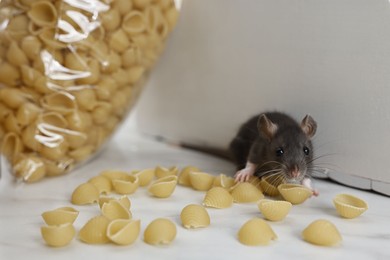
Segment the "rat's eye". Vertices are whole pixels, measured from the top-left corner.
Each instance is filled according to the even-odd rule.
[[[283,148],[280,147],[276,149],[276,156],[280,157],[281,156],[285,153],[284,152]]]
[[[310,151],[308,147],[304,147],[303,150],[305,155],[309,155]]]

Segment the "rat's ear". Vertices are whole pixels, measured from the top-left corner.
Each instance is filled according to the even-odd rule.
[[[317,128],[317,124],[315,120],[309,115],[306,115],[302,121],[301,123],[301,127],[304,133],[310,138],[314,136],[316,132]]]
[[[271,140],[274,136],[278,128],[278,126],[271,121],[266,115],[267,114],[261,114],[259,117],[257,124],[257,127],[260,134],[261,135],[269,140]]]

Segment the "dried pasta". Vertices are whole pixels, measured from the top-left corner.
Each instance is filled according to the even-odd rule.
[[[149,223],[144,232],[144,241],[149,244],[154,245],[164,245],[169,244],[175,239],[177,231],[176,226],[173,222],[168,219],[162,218],[158,218]]]
[[[126,208],[120,201],[116,200],[110,200],[102,205],[101,210],[103,216],[110,220],[119,219],[130,219],[132,218],[132,214],[129,209]]]
[[[107,228],[107,237],[113,242],[119,245],[128,245],[134,243],[137,238],[138,238],[140,231],[140,220],[130,220],[119,219],[111,221]]]
[[[55,247],[60,247],[65,246],[71,242],[71,241],[74,237],[76,233],[75,229],[71,223],[67,223],[65,224],[53,226],[45,226],[41,227],[41,234],[46,243],[50,246]]]
[[[212,187],[214,180],[214,176],[213,176],[210,174],[203,172],[190,172],[189,175],[191,186],[196,190],[202,191],[206,191],[210,189]]]
[[[190,204],[183,208],[180,214],[180,218],[183,226],[188,229],[193,229],[206,227],[210,225],[210,217],[206,209],[200,205],[194,204]]]
[[[69,223],[69,224],[73,224],[77,217],[79,213],[80,212],[71,207],[62,207],[53,210],[44,212],[42,213],[42,217],[47,225],[61,225]]]
[[[177,181],[177,176],[173,175],[168,175],[168,176],[158,179],[154,182],[152,183],[148,189],[149,192],[154,196],[160,198],[166,198],[172,195],[176,187]]]
[[[338,244],[341,242],[342,238],[337,228],[334,224],[327,220],[320,219],[315,221],[310,224],[303,230],[302,235],[303,239],[308,242],[314,244],[324,246],[333,246]]]
[[[231,194],[225,189],[221,187],[214,187],[207,191],[203,201],[203,205],[207,207],[218,208],[220,209],[225,208],[232,206],[233,202],[233,198]]]
[[[126,0],[106,1],[50,1],[44,0],[28,1],[22,0],[10,1],[0,1],[0,8],[13,11],[1,13],[6,21],[0,35],[2,42],[0,49],[0,82],[3,86],[0,90],[0,110],[8,113],[0,121],[0,142],[10,167],[15,176],[26,182],[36,181],[46,176],[59,176],[71,170],[75,166],[93,156],[115,131],[134,104],[153,66],[163,49],[168,35],[173,29],[171,25],[177,14],[174,0],[155,1],[145,0],[130,1]],[[46,168],[46,174],[19,174],[14,169],[20,157],[32,156],[41,160]],[[42,114],[57,113],[67,122],[60,127],[41,121]],[[14,148],[9,148],[12,142],[21,143]]]
[[[269,225],[263,220],[259,218],[253,218],[245,223],[240,229],[238,233],[238,238],[241,243],[247,245],[252,246],[263,245],[267,245],[272,240],[276,240],[277,236]]]
[[[93,203],[98,202],[99,196],[99,191],[97,187],[91,183],[84,183],[80,185],[72,192],[71,202],[76,205],[80,205],[89,204]]]
[[[88,244],[102,244],[107,243],[109,242],[109,238],[107,236],[107,231],[110,220],[108,219],[104,216],[96,216],[88,221],[80,230],[79,233],[79,239],[84,242]]]

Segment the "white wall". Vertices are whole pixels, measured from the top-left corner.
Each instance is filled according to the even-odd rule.
[[[172,139],[216,146],[226,146],[242,122],[251,116],[265,110],[274,109],[288,112],[300,120],[308,112],[318,121],[319,130],[315,140],[318,154],[329,154],[321,161],[332,167],[331,177],[342,182],[351,175],[359,177],[360,183],[351,184],[368,189],[378,181],[390,184],[390,83],[390,3],[386,0],[193,0],[184,0],[179,25],[171,38],[166,51],[153,73],[138,106],[138,118],[141,129],[147,133],[165,136]],[[389,189],[381,186],[377,189]]]

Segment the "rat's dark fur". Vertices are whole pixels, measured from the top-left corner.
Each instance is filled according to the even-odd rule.
[[[295,179],[299,181],[306,177],[310,177],[312,169],[313,153],[313,147],[311,138],[315,133],[317,126],[316,122],[309,116],[305,117],[301,124],[286,114],[278,112],[269,112],[253,117],[241,126],[236,136],[230,144],[230,152],[237,167],[237,171],[245,168],[247,161],[257,165],[255,175],[260,176],[267,174],[278,173],[283,173],[287,179]],[[300,176],[293,176],[293,171],[300,171]]]

